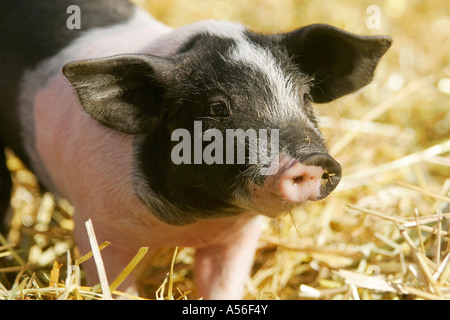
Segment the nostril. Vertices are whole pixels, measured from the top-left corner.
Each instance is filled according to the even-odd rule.
[[[330,181],[331,183],[332,178],[337,176],[337,173],[331,173],[327,171],[322,175],[321,179],[323,180]]]
[[[297,176],[292,179],[293,184],[297,184],[299,183],[304,179],[303,176]]]
[[[310,165],[314,165],[323,168],[324,172],[321,177],[321,183],[322,187],[321,196],[324,197],[334,190],[338,184],[341,178],[341,167],[339,163],[330,156],[326,154],[316,153],[311,155],[302,162],[305,164]]]
[[[304,174],[297,176],[296,175],[293,179],[292,177],[292,183],[295,185],[302,183],[303,183],[309,180],[313,180],[318,179],[318,176],[307,174],[309,173],[304,173]],[[324,177],[320,178],[323,179],[323,178]]]

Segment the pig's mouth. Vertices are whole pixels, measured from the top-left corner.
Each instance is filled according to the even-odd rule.
[[[248,184],[248,191],[247,206],[264,215],[271,217],[275,217],[288,212],[296,208],[309,201],[316,201],[324,198],[334,190],[340,181],[341,175],[341,166],[329,155],[322,153],[314,153],[309,155],[300,161],[285,155],[280,155],[278,172],[273,175],[266,176],[263,183],[260,185],[253,183]]]

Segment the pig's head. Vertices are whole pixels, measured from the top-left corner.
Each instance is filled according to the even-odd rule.
[[[327,25],[319,24],[307,26],[289,33],[270,35],[252,33],[239,25],[223,22],[210,22],[212,27],[192,32],[171,53],[164,56],[133,54],[68,63],[62,70],[76,89],[81,103],[86,112],[103,125],[115,130],[134,135],[134,185],[136,194],[155,215],[167,223],[183,225],[201,219],[238,214],[245,211],[252,211],[273,217],[287,212],[309,200],[318,200],[328,195],[339,183],[342,168],[328,153],[313,112],[313,102],[324,103],[360,89],[371,81],[377,64],[391,44],[391,38],[384,36],[358,36]],[[243,145],[246,152],[243,158],[239,151]],[[247,138],[239,139],[239,129]]]

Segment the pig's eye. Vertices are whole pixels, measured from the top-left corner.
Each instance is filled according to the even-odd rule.
[[[311,104],[313,101],[313,99],[310,93],[305,93],[303,97],[303,100],[305,104]]]
[[[225,101],[217,101],[209,103],[208,109],[206,113],[207,116],[214,117],[225,117],[229,115],[227,104]]]

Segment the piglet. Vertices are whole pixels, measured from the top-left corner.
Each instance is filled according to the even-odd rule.
[[[207,299],[239,299],[243,296],[245,280],[249,274],[258,240],[262,217],[276,217],[288,213],[306,202],[322,199],[335,189],[341,177],[341,165],[329,155],[313,111],[313,103],[325,103],[362,88],[372,80],[376,66],[392,43],[388,36],[359,36],[325,24],[309,25],[287,33],[266,35],[253,32],[240,24],[223,21],[201,21],[176,29],[168,27],[125,0],[52,0],[1,0],[0,5],[0,60],[3,64],[0,79],[0,147],[10,147],[37,176],[43,188],[68,199],[75,208],[75,239],[82,253],[91,250],[84,226],[85,220],[92,219],[99,243],[108,240],[113,244],[101,252],[110,282],[118,275],[141,247],[148,246],[151,252],[165,246],[195,246],[195,274],[198,296]],[[11,187],[11,180],[2,154],[0,161],[0,209],[7,208]],[[95,264],[85,265],[89,284],[98,282]],[[118,290],[137,290],[134,273]],[[77,25],[69,23],[76,11],[81,19]]]

